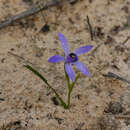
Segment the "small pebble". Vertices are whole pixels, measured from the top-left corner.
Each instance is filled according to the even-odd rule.
[[[105,112],[107,113],[118,114],[123,112],[123,108],[120,102],[110,102],[108,106],[108,108],[106,108]]]
[[[50,26],[47,24],[45,24],[41,29],[42,32],[49,32],[50,30]]]
[[[59,105],[59,103],[56,97],[52,97],[51,99],[55,105]]]

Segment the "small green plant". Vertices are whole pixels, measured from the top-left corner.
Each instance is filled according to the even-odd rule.
[[[65,76],[67,80],[68,90],[68,96],[67,103],[65,103],[65,102],[52,86],[48,83],[47,79],[44,77],[36,70],[30,66],[29,65],[25,65],[25,67],[31,71],[41,79],[42,79],[43,82],[54,92],[56,96],[59,100],[61,104],[65,109],[69,109],[70,107],[70,99],[72,91],[76,83],[79,78],[80,75],[78,73],[76,77],[75,75],[75,71],[73,69],[72,64],[73,64],[84,74],[88,76],[90,76],[90,72],[89,72],[87,67],[86,66],[86,65],[79,61],[79,57],[80,55],[85,53],[92,49],[93,46],[91,45],[81,47],[77,49],[74,53],[70,53],[67,39],[65,37],[62,33],[59,33],[59,38],[60,40],[65,53],[65,57],[58,55],[53,56],[47,61],[53,63],[57,63],[63,61],[64,63],[64,68]]]

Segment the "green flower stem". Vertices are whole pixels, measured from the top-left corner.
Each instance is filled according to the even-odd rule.
[[[74,86],[79,78],[80,74],[79,73],[76,77],[75,81],[71,84],[70,83],[68,89],[69,87],[68,95],[68,102],[67,106],[68,110],[70,106],[70,101],[71,93],[74,87]]]
[[[70,99],[72,90],[70,86],[68,94],[68,101],[67,108],[71,107],[70,106]]]
[[[71,93],[74,87],[74,86],[78,79],[80,75],[78,74],[76,77],[75,81],[71,83],[70,84],[70,79],[65,69],[65,65],[64,63],[64,68],[65,76],[67,80],[68,88],[68,95],[67,104],[67,108],[65,109],[69,109],[70,105],[70,101]]]

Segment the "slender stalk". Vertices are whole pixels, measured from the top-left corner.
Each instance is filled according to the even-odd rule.
[[[70,105],[70,101],[71,93],[74,87],[74,86],[76,83],[80,75],[78,74],[76,77],[75,81],[71,84],[70,84],[68,88],[69,88],[68,97],[68,102],[67,107],[69,110]]]
[[[68,101],[67,108],[71,107],[70,106],[70,99],[72,90],[70,86],[68,94]]]

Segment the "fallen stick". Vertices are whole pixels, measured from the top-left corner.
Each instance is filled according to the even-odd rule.
[[[92,27],[90,23],[89,17],[87,15],[87,21],[89,28],[91,39],[92,41],[93,39],[93,32]]]
[[[103,76],[113,78],[120,80],[125,82],[130,83],[130,80],[128,80],[123,77],[118,76],[118,75],[111,72],[108,72],[108,74],[103,74]]]
[[[76,0],[60,0],[62,1],[58,0],[52,0],[52,1],[45,3],[47,4],[43,3],[39,5],[41,6],[31,8],[26,11],[23,12],[17,15],[13,16],[12,16],[1,22],[0,23],[0,29],[1,29],[10,25],[18,20],[22,19],[29,16],[33,15],[43,10],[45,10],[49,8],[50,7],[59,6],[64,5],[62,4],[66,2],[70,2],[70,3]]]
[[[130,116],[128,115],[115,115],[116,118],[123,119],[130,119]]]
[[[120,114],[116,115],[110,114],[104,114],[107,116],[113,116],[118,119],[130,119],[130,115],[126,115]]]
[[[130,38],[130,36],[129,36],[120,44],[124,45]]]
[[[36,64],[31,62],[27,60],[23,57],[13,53],[9,51],[8,54],[9,54],[22,60],[24,62],[22,63],[29,64],[36,66]]]

